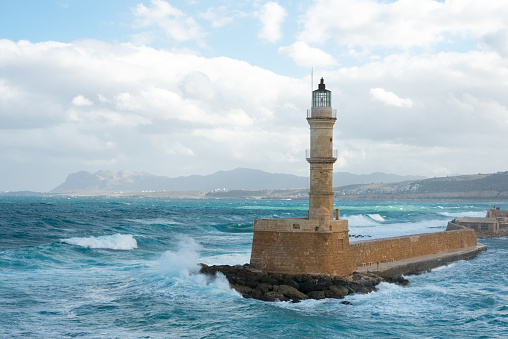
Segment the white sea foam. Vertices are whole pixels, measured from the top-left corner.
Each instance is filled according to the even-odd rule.
[[[385,220],[381,215],[377,214],[368,214],[368,218],[369,217],[374,220],[380,222],[384,222]]]
[[[129,234],[115,234],[111,235],[94,237],[78,237],[66,239],[61,239],[61,242],[82,247],[89,248],[111,249],[116,250],[131,250],[137,248],[137,243],[133,236]]]
[[[371,225],[375,225],[377,227],[364,227],[369,225],[361,225],[350,223],[350,234],[359,234],[370,237],[372,239],[401,236],[413,234],[430,233],[442,231],[441,227],[445,225],[444,220],[428,220],[416,222],[400,223],[377,223],[371,219]]]
[[[139,223],[145,225],[152,225],[156,224],[165,225],[178,225],[182,223],[170,219],[162,218],[153,218],[151,219],[127,219],[127,221]]]
[[[454,218],[457,217],[485,217],[486,215],[486,211],[478,211],[480,212],[474,211],[469,211],[465,212],[452,212],[454,213],[448,212],[444,212],[438,213],[445,216]]]
[[[169,275],[187,277],[192,273],[197,273],[200,268],[198,264],[199,260],[199,256],[198,252],[201,247],[193,238],[185,237],[180,241],[178,250],[176,252],[170,251],[166,251],[159,260],[159,268],[161,272]]]
[[[344,215],[344,217],[343,218],[348,220],[350,226],[374,226],[380,224],[372,218],[373,217],[362,215],[364,214],[359,214],[357,215]]]
[[[202,258],[201,259],[203,263],[211,265],[217,264],[232,265],[242,265],[249,262],[251,254],[249,250],[245,252],[229,253],[215,255]]]

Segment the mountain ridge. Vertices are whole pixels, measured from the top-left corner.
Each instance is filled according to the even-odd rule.
[[[123,170],[118,172],[103,170],[92,173],[85,171],[81,171],[69,174],[64,182],[49,192],[52,193],[95,193],[118,192],[167,191],[181,191],[218,190],[222,189],[233,190],[254,190],[307,188],[309,184],[309,178],[290,174],[271,173],[255,169],[238,168],[226,171],[222,170],[209,175],[198,175],[182,176],[173,178],[155,175],[145,172],[136,172]],[[379,172],[358,175],[346,172],[336,172],[333,179],[336,186],[385,182],[398,182],[426,178],[421,176],[404,176]]]

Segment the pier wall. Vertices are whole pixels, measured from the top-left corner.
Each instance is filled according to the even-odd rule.
[[[429,233],[397,237],[357,242],[350,244],[350,253],[352,265],[358,267],[375,266],[377,262],[381,263],[401,260],[433,254],[450,252],[456,250],[478,246],[477,245],[476,235],[473,229],[464,229],[444,232]]]

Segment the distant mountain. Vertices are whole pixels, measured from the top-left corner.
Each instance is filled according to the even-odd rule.
[[[94,193],[117,192],[165,191],[193,191],[222,189],[235,190],[291,189],[296,188],[306,188],[309,184],[309,178],[287,174],[274,174],[258,170],[241,168],[228,171],[220,171],[207,176],[195,175],[173,178],[155,175],[144,172],[121,171],[117,172],[107,171],[100,171],[93,173],[82,171],[75,173],[69,174],[64,183],[53,189],[50,193]],[[398,182],[408,180],[414,180],[424,178],[415,176],[402,176],[377,172],[369,175],[357,175],[345,172],[334,173],[334,186],[340,186],[357,184]]]

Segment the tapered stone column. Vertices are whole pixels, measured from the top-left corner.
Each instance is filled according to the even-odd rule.
[[[322,77],[319,86],[317,90],[313,91],[313,105],[308,114],[307,120],[310,126],[310,149],[307,153],[307,160],[310,164],[310,180],[309,203],[309,219],[318,219],[317,210],[323,207],[327,209],[333,218],[333,165],[337,159],[333,147],[333,129],[336,119],[334,112],[331,106],[331,92],[326,90],[323,78]]]

